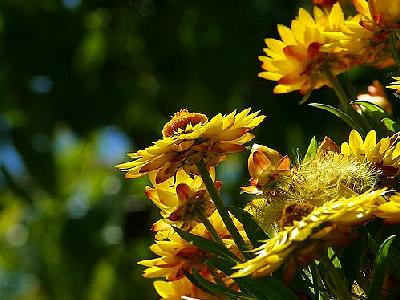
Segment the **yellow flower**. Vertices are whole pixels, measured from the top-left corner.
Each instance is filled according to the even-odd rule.
[[[314,206],[321,206],[325,203],[339,197],[349,197],[353,195],[363,193],[374,188],[379,178],[380,172],[367,160],[351,156],[340,154],[340,148],[330,138],[326,138],[317,150],[317,154],[297,164],[291,170],[274,177],[274,181],[268,182],[264,185],[248,187],[245,191],[250,191],[259,196],[251,201],[246,208],[254,217],[265,231],[271,235],[294,220],[307,214]]]
[[[383,190],[366,193],[348,198],[343,197],[327,202],[320,207],[316,207],[311,213],[304,217],[299,221],[294,220],[292,226],[286,227],[268,240],[256,250],[257,257],[234,267],[239,270],[231,277],[238,277],[250,275],[255,276],[262,276],[271,274],[285,263],[285,278],[289,280],[296,268],[307,264],[312,260],[318,257],[319,252],[327,246],[347,243],[351,237],[352,227],[358,224],[364,223],[373,218],[379,206],[386,202],[381,195]]]
[[[362,64],[368,64],[380,68],[385,68],[394,64],[395,62],[392,56],[387,36],[387,32],[373,22],[369,11],[368,4],[365,0],[353,0],[354,7],[360,13],[344,21],[345,25],[342,30],[332,30],[324,32],[324,35],[332,39],[332,45],[345,49],[349,53],[353,54],[353,65]]]
[[[376,133],[373,129],[368,133],[364,141],[358,132],[353,129],[349,136],[349,143],[346,142],[341,145],[341,153],[343,154],[365,159],[373,163],[378,168],[382,170],[384,176],[390,177],[399,175],[400,161],[400,144],[397,135],[381,139],[378,143],[376,140]]]
[[[177,280],[168,282],[164,281],[156,281],[153,283],[156,290],[163,300],[181,300],[183,296],[190,297],[195,299],[212,300],[220,299],[219,297],[209,294],[205,292],[191,283],[185,276],[184,278]]]
[[[388,37],[388,33],[399,28],[399,24],[395,23],[399,21],[399,15],[400,4],[398,1],[386,0],[353,0],[354,5],[359,14],[345,22],[349,31],[343,33],[339,39],[344,48],[354,48],[354,45],[360,45],[360,63],[369,64],[379,68],[385,68],[395,64],[391,51]],[[339,38],[340,33],[337,33]]]
[[[373,28],[386,31],[393,30],[400,28],[400,2],[391,0],[352,0],[357,10],[363,15],[364,19],[365,27],[369,28]]]
[[[208,273],[208,267],[203,263],[209,256],[209,254],[184,240],[176,233],[168,235],[168,239],[158,241],[150,247],[150,250],[160,257],[153,259],[140,261],[139,264],[149,267],[144,272],[144,277],[151,278],[164,277],[168,280],[176,280],[184,277],[184,271],[190,272],[193,267],[201,273]],[[238,255],[239,251],[230,236],[219,214],[216,210],[209,219],[216,231],[227,247],[233,254]],[[195,235],[201,236],[211,240],[211,236],[202,223],[198,223],[190,232]],[[233,220],[244,238],[246,238],[241,224],[237,220]]]
[[[210,168],[216,165],[225,158],[226,154],[230,153],[241,152],[244,148],[244,144],[255,138],[249,131],[260,124],[265,117],[259,116],[259,112],[250,113],[250,109],[246,109],[239,113],[233,112],[225,116],[219,114],[208,121],[205,115],[198,113],[191,113],[186,110],[182,110],[174,115],[172,119],[164,126],[162,139],[157,141],[151,146],[133,153],[127,154],[134,160],[119,165],[116,167],[126,172],[125,178],[136,178],[153,171],[158,170],[155,179],[155,183],[161,183],[175,175],[178,170],[182,168],[189,174],[199,174],[195,164],[201,160],[205,162],[206,166]]]
[[[265,40],[267,47],[264,51],[268,55],[258,57],[263,62],[262,67],[265,71],[260,73],[259,76],[266,79],[279,82],[274,89],[274,93],[287,93],[298,89],[303,94],[326,85],[331,86],[324,74],[327,68],[335,75],[347,70],[355,63],[353,58],[348,55],[349,53],[340,47],[333,47],[334,39],[325,34],[325,32],[341,32],[347,30],[345,23],[344,14],[339,3],[336,3],[330,12],[325,12],[314,6],[314,18],[305,10],[300,8],[298,17],[291,24],[291,29],[283,25],[278,25],[278,30],[282,40],[271,39],[269,38]]]
[[[265,185],[276,180],[280,176],[286,174],[290,171],[290,160],[287,156],[283,156],[275,150],[263,145],[253,144],[250,155],[248,159],[248,168],[251,179],[250,180],[250,186],[246,187],[242,187],[242,190],[247,193],[259,195],[262,194],[262,190]]]
[[[396,81],[392,82],[389,86],[385,86],[390,89],[396,90],[396,93],[400,94],[400,77],[394,77],[392,78]]]
[[[194,176],[193,178],[187,174],[183,169],[177,171],[175,178],[170,178],[159,184],[156,183],[156,172],[150,172],[149,177],[154,187],[146,187],[145,194],[155,205],[161,209],[161,214],[164,218],[168,219],[169,223],[179,227],[185,230],[191,230],[197,222],[201,222],[201,216],[209,217],[215,209],[215,207],[206,189],[200,176]],[[217,180],[215,183],[217,189],[221,188],[221,183]],[[214,175],[213,168],[211,174]]]
[[[396,194],[389,197],[389,201],[388,202],[381,205],[376,213],[376,215],[380,218],[384,219],[385,224],[386,223],[400,223],[400,194],[396,193]]]

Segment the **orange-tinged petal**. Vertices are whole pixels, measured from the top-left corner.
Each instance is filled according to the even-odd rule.
[[[254,163],[254,176],[251,177],[255,177],[261,173],[272,165],[271,161],[262,153],[259,151],[255,151],[252,156]]]
[[[178,168],[178,164],[174,163],[170,163],[165,166],[158,171],[156,176],[155,181],[158,185],[171,177],[177,172]]]
[[[305,49],[305,48],[295,45],[288,45],[290,46],[286,46],[283,50],[286,55],[295,59],[299,61],[303,61],[307,59],[307,53]]]
[[[287,156],[286,156],[282,158],[278,165],[277,169],[280,171],[286,171],[290,170],[290,166],[291,162],[289,157]]]
[[[176,192],[180,201],[186,201],[192,198],[194,194],[194,193],[188,185],[184,183],[179,183],[176,188]]]
[[[154,170],[158,169],[169,161],[174,155],[173,153],[166,153],[150,161],[150,162],[146,164],[140,169],[140,173],[145,173]]]

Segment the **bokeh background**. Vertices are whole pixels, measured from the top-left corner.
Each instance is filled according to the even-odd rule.
[[[247,107],[262,111],[268,117],[257,130],[256,142],[278,149],[294,158],[303,152],[314,134],[320,139],[327,134],[341,141],[350,130],[340,120],[306,105],[299,106],[300,94],[272,95],[273,84],[257,77],[261,65],[256,57],[261,54],[265,37],[276,37],[276,23],[288,24],[302,5],[311,6],[307,1],[257,0],[250,1],[130,0],[0,0],[0,299],[66,300],[137,299],[157,299],[150,281],[141,277],[143,268],[135,264],[139,260],[152,257],[148,247],[152,242],[151,225],[159,215],[142,193],[148,179],[126,180],[113,166],[126,160],[125,153],[143,148],[159,137],[162,126],[172,114],[182,108],[213,115]],[[232,156],[218,168],[218,175],[222,179],[224,199],[240,204],[244,202],[238,188],[247,181],[245,153]],[[379,72],[359,69],[349,74],[358,88],[365,89],[368,82],[380,76],[385,84],[389,79]],[[312,94],[313,101],[336,104],[334,94],[327,88]]]

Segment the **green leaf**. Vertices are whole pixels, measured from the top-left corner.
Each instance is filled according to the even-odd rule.
[[[253,297],[240,292],[235,291],[223,285],[216,283],[211,282],[207,280],[200,275],[197,270],[193,269],[192,270],[192,274],[186,273],[186,275],[191,282],[200,288],[206,291],[207,292],[217,295],[222,295],[235,299],[244,299],[255,300],[257,299]]]
[[[388,114],[379,106],[373,103],[366,101],[357,100],[355,101],[354,101],[350,104],[355,104],[360,105],[364,107],[363,113],[367,114],[372,117],[375,121],[380,122],[383,118],[388,117]]]
[[[329,258],[326,254],[322,256],[318,265],[319,272],[324,279],[324,283],[328,288],[335,296],[337,299],[350,300],[351,298],[349,288],[343,274],[342,269],[336,268],[333,264]]]
[[[362,115],[366,120],[371,128],[377,130],[380,134],[381,135],[386,135],[388,130],[386,125],[385,125],[383,120],[386,119],[390,119],[389,115],[379,106],[373,103],[366,101],[353,101],[352,104],[356,104],[361,106],[363,107],[362,111]]]
[[[371,286],[368,293],[368,300],[378,300],[380,296],[381,289],[383,284],[385,272],[388,264],[389,249],[396,235],[391,235],[383,241],[379,248],[375,262],[375,267],[373,279]]]
[[[261,244],[260,240],[261,241],[265,240],[269,238],[268,236],[261,228],[253,218],[250,213],[247,212],[240,208],[236,207],[228,207],[229,211],[239,220],[239,222],[243,224],[243,227],[249,239],[254,247],[259,247]]]
[[[346,113],[330,105],[328,105],[317,103],[311,103],[308,105],[318,108],[329,112],[335,115],[341,119],[345,122],[351,127],[359,132],[363,135],[364,134],[364,130]]]
[[[392,132],[396,132],[400,131],[400,125],[391,119],[389,118],[384,118],[382,121],[382,122],[387,129]]]
[[[347,281],[348,286],[351,286],[360,270],[361,260],[362,255],[367,247],[367,236],[364,229],[360,229],[359,233],[361,237],[357,242],[349,244],[351,246],[346,247],[340,257],[340,259],[343,269],[344,274]]]
[[[315,137],[315,135],[311,140],[309,145],[307,149],[307,151],[303,159],[303,162],[305,162],[312,158],[313,157],[317,154],[318,147],[318,143]]]
[[[195,235],[185,231],[176,227],[174,229],[179,235],[180,236],[189,243],[190,243],[203,250],[208,251],[217,256],[220,256],[232,262],[236,263],[240,262],[237,257],[233,255],[230,251],[223,246],[213,241],[200,236]]]
[[[234,279],[239,283],[244,284],[248,290],[256,295],[258,299],[283,300],[292,300],[298,299],[298,296],[287,286],[280,280],[274,276],[267,276],[269,277],[259,278],[260,279],[246,277],[238,278]]]
[[[274,276],[268,276],[270,277],[258,278],[252,278],[246,277],[234,278],[235,281],[239,286],[242,290],[246,290],[253,294],[259,299],[284,300],[298,299],[292,290],[277,278]],[[228,275],[231,275],[233,272],[232,268],[233,264],[225,260],[221,259],[211,259],[207,261],[206,260],[206,264],[221,270]]]

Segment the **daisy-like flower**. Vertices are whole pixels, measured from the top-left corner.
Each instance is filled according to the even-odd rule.
[[[183,278],[178,280],[166,282],[167,281],[155,281],[154,286],[157,292],[161,297],[161,299],[166,300],[181,300],[184,296],[193,298],[194,299],[212,300],[221,299],[218,297],[205,292],[191,283],[186,277]]]
[[[395,62],[392,55],[388,38],[388,32],[381,26],[376,24],[371,16],[369,9],[368,2],[364,0],[352,0],[356,10],[360,13],[345,20],[343,30],[331,30],[324,32],[325,36],[330,38],[333,46],[339,47],[354,55],[353,60],[354,65],[363,64],[367,64],[372,65],[378,68],[385,68],[394,64]]]
[[[155,205],[161,209],[161,215],[166,219],[166,221],[187,231],[191,230],[202,218],[211,216],[215,208],[210,196],[207,191],[200,176],[194,176],[193,178],[187,174],[183,169],[177,171],[175,178],[170,178],[163,182],[158,184],[156,182],[156,172],[150,172],[149,177],[154,187],[145,187],[145,194]],[[221,188],[221,182],[217,181],[215,183],[217,190]],[[160,231],[158,226],[154,226],[155,231]],[[215,173],[212,170],[212,175]]]
[[[266,146],[255,144],[252,147],[250,155],[248,159],[248,168],[251,179],[250,180],[250,186],[242,187],[242,190],[247,193],[252,194],[258,195],[262,194],[263,187],[268,184],[276,180],[280,176],[290,173],[290,160],[287,156],[283,156],[277,151]]]
[[[144,175],[152,171],[157,171],[155,178],[155,183],[161,183],[175,175],[179,169],[183,169],[190,174],[198,174],[196,163],[203,160],[208,168],[212,167],[216,165],[225,158],[226,154],[238,152],[244,150],[244,144],[253,139],[254,135],[249,132],[260,124],[265,117],[258,114],[260,112],[250,113],[250,109],[246,109],[239,113],[233,112],[228,115],[218,114],[210,120],[203,114],[199,113],[191,113],[186,110],[182,110],[174,115],[170,121],[163,128],[163,138],[147,148],[128,154],[133,160],[119,165],[116,167],[126,172],[125,178],[136,178]]]
[[[400,94],[400,77],[393,77],[393,81],[394,80],[390,85],[386,86],[387,88],[392,89],[396,91],[396,93]]]
[[[374,164],[378,169],[382,170],[383,176],[390,177],[396,176],[399,174],[400,166],[400,145],[397,134],[389,138],[389,137],[384,138],[377,142],[375,130],[371,130],[366,137],[364,141],[358,131],[352,130],[349,136],[349,142],[346,142],[341,145],[341,154],[347,155],[365,159]]]
[[[347,198],[344,197],[332,200],[319,207],[314,208],[311,212],[301,218],[295,218],[290,226],[284,228],[273,237],[269,239],[261,246],[255,250],[257,255],[255,258],[250,260],[235,267],[238,271],[231,276],[238,277],[250,275],[255,276],[260,276],[269,275],[283,265],[285,266],[285,278],[289,280],[298,267],[306,265],[313,260],[317,258],[321,250],[328,246],[335,245],[347,244],[348,240],[352,238],[353,227],[359,224],[364,223],[374,218],[375,214],[378,210],[379,206],[385,203],[385,199],[381,195],[384,190],[378,190]]]
[[[208,268],[204,263],[210,254],[185,241],[177,233],[173,233],[165,240],[156,241],[150,248],[152,252],[159,256],[158,258],[140,261],[139,264],[148,267],[144,272],[144,277],[149,278],[164,277],[168,280],[177,280],[183,278],[185,270],[190,273],[193,267],[200,273],[208,273]],[[235,255],[239,255],[239,252],[224,224],[219,214],[215,211],[209,219],[218,234],[228,249]],[[200,236],[211,239],[211,236],[202,223],[198,223],[191,231],[191,233]],[[240,233],[245,237],[243,228],[239,222],[235,219],[235,224],[238,228]]]
[[[274,93],[288,93],[296,90],[300,90],[301,94],[305,94],[314,89],[317,89],[325,85],[332,86],[325,75],[327,69],[334,75],[339,74],[347,70],[353,65],[357,63],[349,52],[340,47],[332,46],[336,40],[325,34],[327,32],[340,32],[347,31],[344,14],[339,3],[335,3],[330,12],[326,12],[314,6],[314,18],[305,10],[300,8],[298,17],[291,24],[291,29],[283,25],[278,25],[278,30],[282,40],[271,39],[269,38],[265,40],[267,46],[264,50],[267,55],[258,57],[262,62],[262,67],[265,71],[259,73],[259,77],[278,82],[278,85],[274,89]]]
[[[363,16],[362,25],[369,30],[384,33],[390,31],[395,30],[400,28],[400,2],[391,0],[352,0],[358,12]]]

